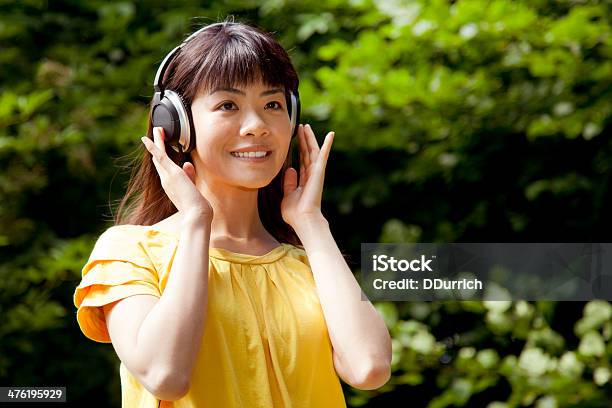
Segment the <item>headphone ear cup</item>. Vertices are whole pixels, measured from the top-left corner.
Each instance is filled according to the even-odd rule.
[[[177,110],[173,104],[168,98],[164,97],[161,101],[155,104],[152,110],[151,117],[153,127],[162,127],[164,130],[164,139],[166,143],[173,147],[178,144],[180,133],[180,122]]]
[[[182,145],[181,145],[184,153],[188,153],[195,149],[196,141],[196,134],[190,106],[185,100],[181,94],[177,94],[180,99],[181,103],[180,108],[184,111],[184,115],[179,115],[179,117],[185,117],[187,120],[186,126],[184,126],[190,130],[186,133],[186,139]],[[180,126],[183,126],[182,122]]]
[[[295,90],[296,104],[296,114],[295,127],[293,135],[297,137],[297,130],[300,123],[301,115],[301,103],[299,95],[299,91]]]
[[[154,127],[163,127],[165,134],[165,141],[177,152],[181,151],[187,153],[195,148],[195,131],[192,118],[191,111],[181,95],[171,90],[166,90],[163,97],[160,102],[155,104],[152,110],[152,123]]]
[[[297,135],[297,131],[300,119],[300,113],[301,108],[299,96],[299,93],[296,89],[294,92],[290,91],[287,96],[288,110],[289,115],[291,123],[291,137],[293,138]]]

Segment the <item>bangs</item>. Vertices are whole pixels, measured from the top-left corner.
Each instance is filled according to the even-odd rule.
[[[198,86],[197,93],[207,93],[218,88],[248,86],[258,82],[271,87],[279,86],[288,90],[297,89],[298,83],[297,75],[284,49],[273,39],[263,34],[255,33],[233,32],[232,26],[226,26],[214,33],[210,33],[207,39],[203,43],[206,47],[195,47],[190,51],[196,54],[187,60],[196,61],[198,66],[194,66],[195,73],[193,82]]]

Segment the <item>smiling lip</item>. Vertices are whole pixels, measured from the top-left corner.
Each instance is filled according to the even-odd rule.
[[[272,150],[269,146],[262,144],[256,144],[258,145],[253,145],[240,148],[230,151],[233,152],[249,152],[264,151],[269,152]]]
[[[232,157],[245,162],[257,163],[267,161],[270,157],[272,152],[270,151],[266,151],[266,155],[262,157],[242,157],[236,156],[230,153]],[[258,151],[263,151],[261,150],[255,150]]]

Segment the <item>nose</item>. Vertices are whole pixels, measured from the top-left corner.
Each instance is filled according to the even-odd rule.
[[[267,135],[269,131],[267,123],[263,119],[259,113],[254,110],[250,110],[245,113],[242,126],[241,133],[242,136],[257,136],[259,137]]]

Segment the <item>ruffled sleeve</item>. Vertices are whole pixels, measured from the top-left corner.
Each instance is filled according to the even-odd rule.
[[[159,286],[159,278],[153,262],[147,254],[147,248],[142,238],[118,227],[111,227],[100,236],[96,243],[88,261],[82,269],[82,280],[75,290],[73,300],[77,309],[77,320],[81,330],[88,338],[98,342],[111,343],[103,311],[101,306],[132,296],[144,294],[161,297]]]

